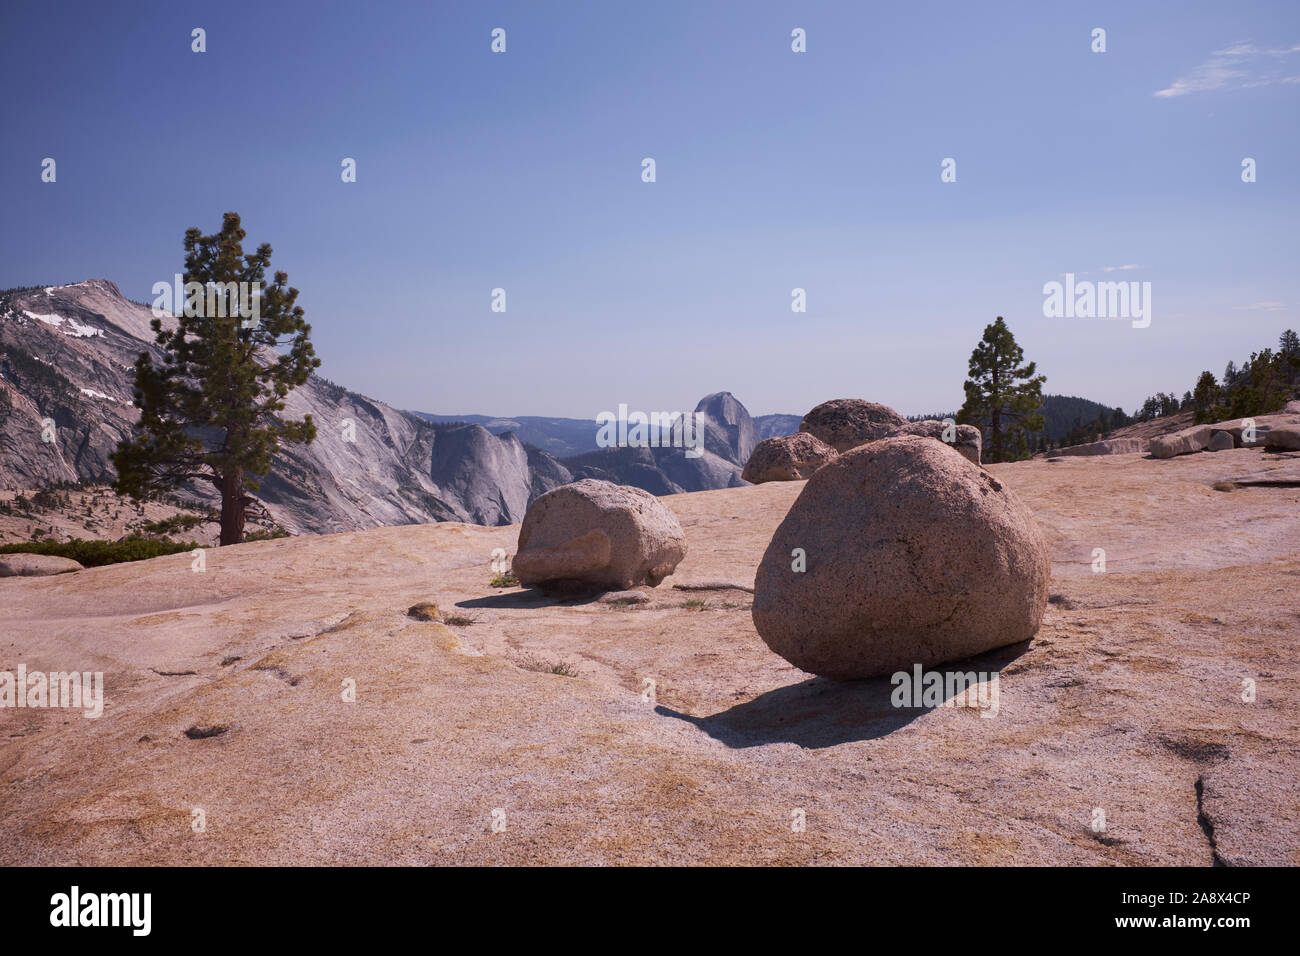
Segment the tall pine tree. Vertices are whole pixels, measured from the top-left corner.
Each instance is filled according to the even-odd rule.
[[[207,290],[194,312],[175,303],[175,322],[154,318],[152,325],[165,360],[155,365],[149,353],[141,353],[135,365],[135,402],[142,412],[136,435],[121,442],[111,460],[119,473],[114,489],[137,500],[155,497],[190,481],[210,482],[222,496],[220,545],[240,543],[259,477],[267,474],[281,441],[311,443],[316,433],[310,414],[297,422],[280,418],[288,391],[305,383],[319,363],[309,339],[310,327],[284,272],[276,272],[272,284],[263,283],[273,249],[264,243],[253,254],[244,256],[241,243],[245,236],[238,214],[226,212],[220,232],[204,237],[196,227],[185,232],[185,283],[197,282]],[[250,290],[260,290],[260,323],[249,322],[239,312],[252,306],[243,296]]]
[[[1023,364],[1023,352],[1001,316],[994,322],[986,327],[981,340],[971,354],[967,380],[964,384],[966,400],[958,414],[957,423],[976,425],[986,436],[984,460],[994,462],[1009,461],[1028,457],[1030,453],[1026,433],[1044,429],[1044,418],[1040,411],[1042,404],[1042,386],[1047,378],[1035,374],[1036,363]]]

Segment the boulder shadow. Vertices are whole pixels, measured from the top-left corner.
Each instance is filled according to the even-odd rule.
[[[549,606],[575,606],[595,603],[606,591],[602,590],[591,592],[549,592],[535,587],[456,602],[455,606],[461,608],[530,609]]]
[[[739,749],[774,743],[793,743],[805,749],[821,749],[845,743],[883,738],[931,711],[933,707],[895,707],[890,699],[896,686],[888,676],[843,683],[815,677],[761,694],[753,699],[707,717],[695,717],[659,704],[655,709],[658,714],[688,722],[729,747]],[[996,672],[1026,652],[1032,642],[1026,641],[964,660],[931,666],[926,671]]]

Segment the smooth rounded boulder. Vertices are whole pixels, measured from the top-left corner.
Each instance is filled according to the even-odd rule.
[[[34,553],[0,553],[0,577],[48,576],[84,570],[83,565],[72,559],[59,556]]]
[[[557,590],[625,590],[641,585],[658,586],[686,555],[685,537],[677,517],[654,496],[637,488],[594,479],[585,479],[555,489],[537,498],[529,507],[522,523],[512,569],[522,585]]]
[[[982,438],[980,430],[974,426],[965,424],[958,424],[949,425],[940,420],[923,420],[909,423],[893,434],[900,435],[917,435],[932,438],[943,442],[977,465],[981,464]]]
[[[752,617],[759,635],[770,648],[798,668],[834,680],[862,679],[955,660],[1030,639],[1039,628],[1047,599],[1051,562],[1041,533],[1029,509],[996,477],[927,437],[901,436],[879,440],[841,455],[812,476],[771,540],[757,572]]]
[[[835,399],[820,404],[805,415],[798,431],[809,433],[841,453],[868,442],[887,437],[908,424],[907,420],[889,407],[859,399]]]
[[[789,481],[806,479],[822,466],[836,458],[838,453],[831,447],[807,432],[800,432],[793,435],[769,438],[758,443],[746,464],[742,474],[744,480],[756,484],[772,481]]]

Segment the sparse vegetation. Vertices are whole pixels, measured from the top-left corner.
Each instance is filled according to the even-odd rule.
[[[569,677],[576,677],[578,673],[577,665],[566,661],[547,661],[533,655],[524,655],[515,660],[516,665],[522,669],[537,672]]]
[[[516,575],[512,572],[507,572],[495,575],[491,580],[490,585],[495,588],[510,588],[519,586],[519,581]]]
[[[407,615],[421,621],[432,621],[437,622],[442,620],[441,612],[436,604],[431,602],[421,602],[410,607],[407,612]]]
[[[461,614],[450,614],[443,618],[444,623],[450,626],[470,626],[478,623],[477,618]]]

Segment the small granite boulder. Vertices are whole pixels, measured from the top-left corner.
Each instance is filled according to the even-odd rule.
[[[27,553],[0,553],[0,577],[29,576],[47,576],[79,571],[84,569],[80,563],[72,559],[51,555]]]
[[[1285,424],[1273,427],[1264,437],[1264,446],[1267,451],[1295,451],[1300,450],[1300,425],[1289,425]]]
[[[586,478],[553,490],[537,498],[529,507],[522,524],[512,568],[522,585],[557,590],[627,590],[640,585],[656,586],[680,564],[686,553],[685,536],[674,514],[654,496],[637,488]]]
[[[752,616],[759,635],[771,649],[802,670],[836,680],[860,679],[955,660],[1030,639],[1037,631],[1047,602],[1050,562],[1045,542],[1029,509],[995,476],[925,437],[901,436],[876,441],[842,455],[813,474],[771,540],[757,572]]]
[[[805,479],[822,466],[837,457],[837,451],[810,433],[800,432],[789,436],[769,438],[759,442],[745,466],[742,476],[744,480],[757,484],[769,481],[788,481]]]
[[[981,462],[982,437],[980,430],[974,426],[964,424],[952,426],[953,441],[949,441],[944,437],[950,426],[939,420],[925,420],[917,422],[909,423],[893,434],[902,435],[918,435],[933,438],[947,444],[978,466]]]
[[[1171,458],[1179,455],[1203,451],[1208,447],[1212,432],[1211,425],[1201,425],[1151,439],[1150,450],[1152,457],[1159,459]]]
[[[1226,431],[1219,431],[1217,430],[1212,432],[1210,440],[1206,450],[1212,452],[1234,449],[1235,445],[1232,434]]]
[[[882,405],[858,399],[835,399],[818,405],[803,417],[799,431],[809,433],[841,453],[870,441],[886,437],[909,423],[892,409]]]

